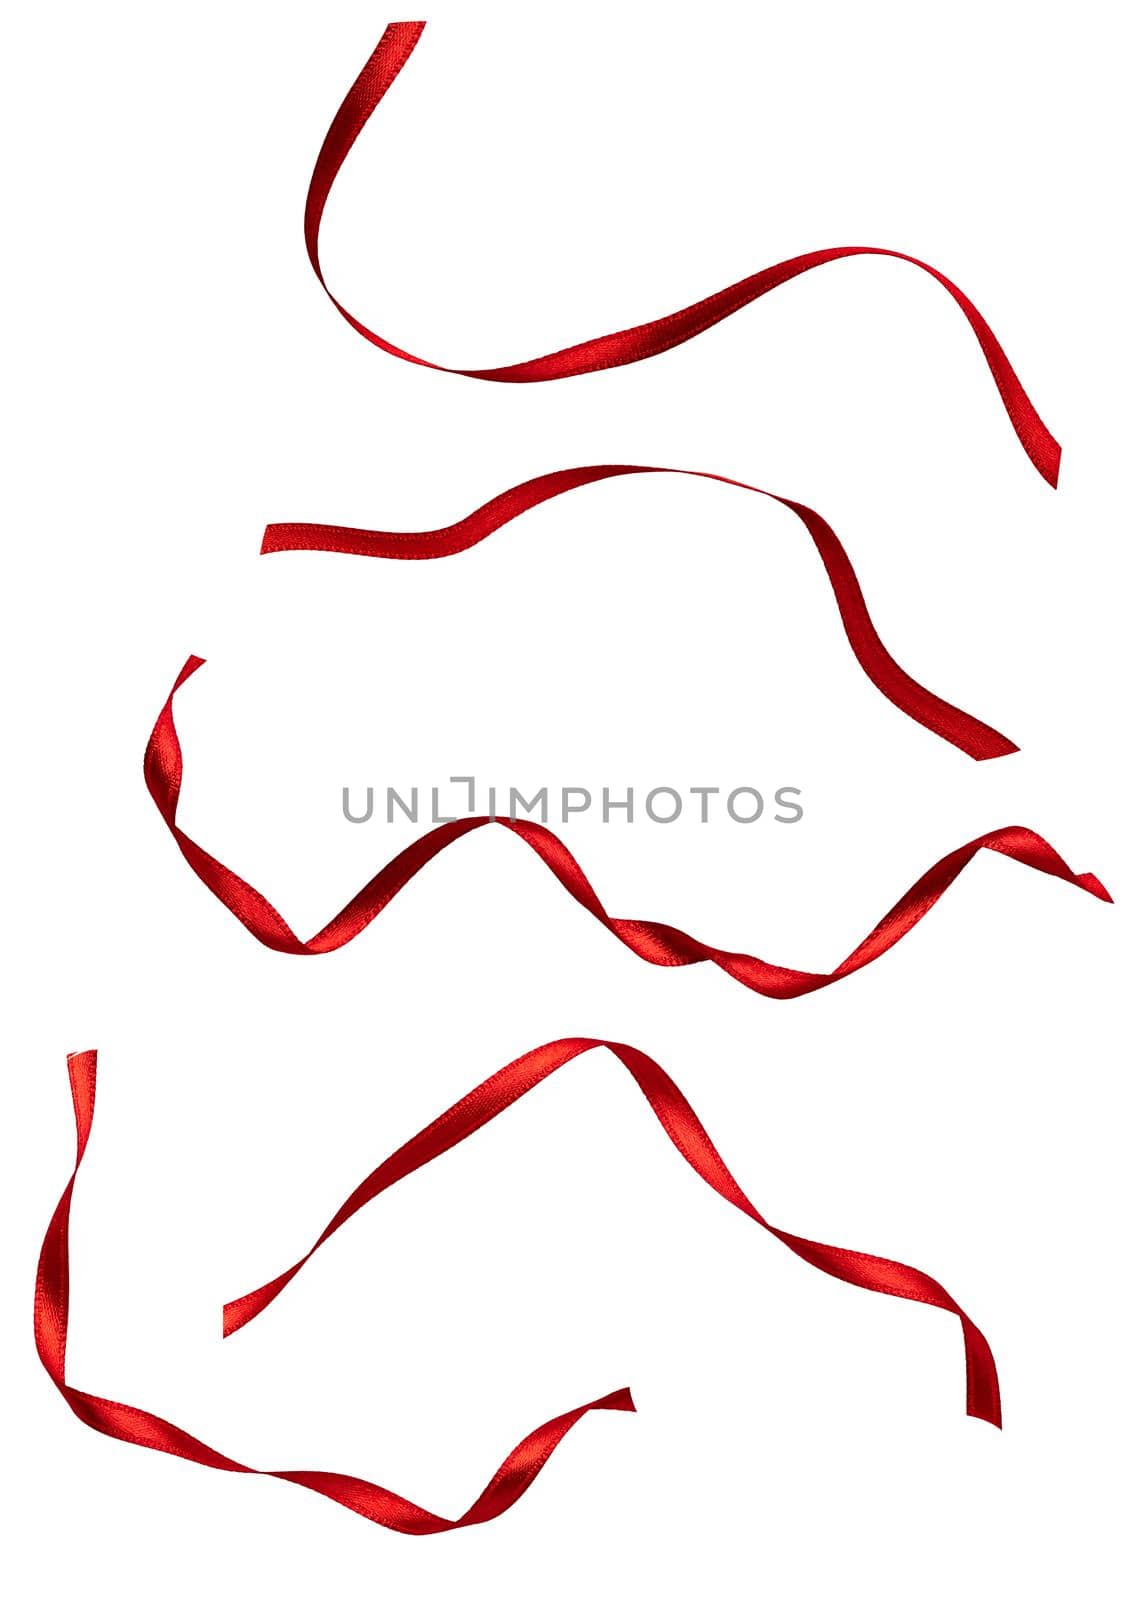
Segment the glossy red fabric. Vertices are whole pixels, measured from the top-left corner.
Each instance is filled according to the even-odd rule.
[[[272,1477],[313,1490],[361,1516],[399,1533],[418,1535],[435,1534],[492,1520],[508,1510],[530,1486],[562,1438],[586,1413],[596,1410],[634,1411],[631,1393],[625,1388],[564,1413],[537,1428],[510,1452],[480,1496],[462,1516],[452,1519],[431,1512],[389,1489],[351,1476],[324,1471],[266,1470],[246,1466],[219,1452],[163,1418],[137,1408],[76,1389],[66,1381],[66,1360],[69,1305],[69,1220],[75,1180],[88,1145],[95,1102],[97,1052],[79,1052],[68,1058],[77,1133],[76,1166],[48,1226],[39,1259],[34,1304],[35,1343],[43,1366],[74,1414],[87,1426],[122,1442],[165,1453],[217,1470]]]
[[[395,533],[324,524],[284,523],[267,526],[261,548],[263,554],[303,550],[407,560],[437,559],[466,551],[515,518],[553,498],[603,480],[622,476],[663,473],[720,482],[765,497],[789,509],[807,530],[824,565],[850,645],[865,674],[891,702],[917,722],[979,761],[1014,753],[1018,747],[1000,733],[922,687],[901,668],[886,650],[874,627],[852,564],[832,528],[819,514],[801,503],[722,475],[684,469],[629,465],[599,465],[556,470],[511,487],[450,526],[418,533]]]
[[[672,1143],[701,1179],[731,1204],[815,1268],[858,1287],[938,1307],[958,1316],[963,1331],[967,1377],[967,1413],[1001,1426],[999,1387],[995,1364],[985,1337],[946,1290],[927,1274],[894,1261],[801,1238],[768,1223],[742,1191],[688,1101],[656,1061],[633,1046],[608,1040],[574,1037],[549,1042],[527,1052],[483,1082],[395,1152],[356,1187],[303,1257],[268,1283],[224,1306],[223,1334],[231,1335],[266,1309],[325,1241],[372,1199],[479,1130],[556,1071],[584,1053],[600,1047],[609,1050],[631,1074]]]
[[[390,24],[335,115],[319,153],[308,190],[304,228],[308,256],[319,281],[342,316],[364,338],[391,355],[431,369],[489,381],[519,383],[551,381],[632,363],[658,355],[692,338],[786,282],[817,267],[856,255],[886,257],[906,262],[926,272],[949,293],[966,318],[983,352],[1005,409],[1025,451],[1047,483],[1057,485],[1061,448],[1035,409],[995,334],[970,299],[938,269],[904,252],[873,246],[838,246],[811,251],[766,268],[679,311],[627,329],[586,340],[561,350],[509,365],[480,368],[454,368],[414,355],[370,329],[334,297],[325,280],[319,253],[320,226],[331,187],[345,159],[371,115],[406,64],[426,25],[419,20]]]
[[[440,1516],[373,1482],[333,1472],[259,1469],[242,1464],[153,1413],[72,1387],[65,1376],[70,1299],[69,1226],[74,1185],[89,1144],[95,1103],[97,1052],[84,1050],[68,1058],[77,1136],[75,1167],[48,1226],[39,1258],[34,1303],[34,1335],[41,1363],[71,1410],[83,1424],[118,1441],[168,1454],[214,1470],[273,1477],[305,1487],[393,1531],[417,1535],[434,1534],[491,1520],[510,1508],[529,1487],[563,1436],[590,1410],[635,1410],[627,1388],[566,1412],[537,1428],[512,1450],[474,1504],[456,1520]],[[584,1052],[602,1045],[611,1050],[635,1079],[672,1142],[696,1172],[722,1196],[806,1261],[828,1274],[856,1286],[949,1310],[959,1318],[965,1342],[967,1414],[1002,1426],[997,1370],[985,1337],[944,1288],[926,1274],[896,1262],[803,1239],[768,1224],[742,1192],[678,1087],[652,1059],[629,1045],[579,1038],[554,1041],[526,1054],[485,1081],[394,1154],[354,1191],[318,1240],[313,1250],[372,1198],[478,1130],[550,1074]],[[230,1334],[265,1308],[310,1256],[312,1252],[272,1283],[225,1308],[224,1331]]]
[[[571,896],[641,959],[658,966],[683,966],[710,961],[748,988],[772,998],[792,998],[818,990],[851,975],[887,952],[921,920],[980,850],[992,850],[1108,901],[1109,893],[1093,874],[1076,874],[1040,835],[1017,825],[991,831],[954,850],[934,865],[907,891],[858,946],[830,973],[815,973],[781,967],[751,955],[721,950],[665,923],[610,917],[574,856],[556,834],[533,821],[474,816],[436,826],[389,861],[323,929],[308,940],[300,939],[266,898],[202,848],[179,827],[176,816],[182,778],[182,753],[172,713],[176,691],[205,663],[191,656],[181,671],[152,731],[144,759],[145,778],[152,797],[188,864],[217,898],[267,947],[289,954],[312,955],[335,951],[360,934],[406,884],[439,853],[466,834],[488,825],[499,826],[526,842]]]

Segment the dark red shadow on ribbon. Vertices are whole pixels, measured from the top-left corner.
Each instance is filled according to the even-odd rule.
[[[621,476],[664,473],[719,482],[757,494],[789,509],[806,528],[824,565],[850,645],[864,672],[881,693],[909,717],[978,761],[1014,753],[1019,748],[999,732],[928,691],[908,675],[887,652],[871,620],[855,571],[835,532],[819,514],[801,503],[722,475],[685,469],[627,465],[599,465],[556,470],[511,487],[447,528],[414,533],[383,532],[336,525],[297,523],[270,524],[265,531],[261,554],[303,550],[404,560],[440,559],[469,549],[515,518],[556,497],[586,485]]]
[[[660,354],[694,337],[779,286],[812,269],[851,256],[878,256],[904,261],[931,275],[952,297],[968,321],[984,355],[1006,411],[1026,453],[1047,482],[1056,487],[1062,450],[1039,416],[990,326],[965,294],[935,267],[903,252],[872,246],[839,246],[808,252],[767,268],[674,313],[631,328],[593,338],[555,352],[511,365],[470,369],[449,367],[409,353],[368,328],[338,301],[326,284],[319,257],[320,227],[328,195],[341,166],[366,123],[407,62],[426,25],[422,21],[391,23],[340,107],[326,135],[312,174],[305,210],[305,240],[310,263],[331,301],[350,326],[374,345],[392,355],[430,369],[494,382],[525,383],[555,380],[637,362]]]
[[[205,885],[261,943],[274,950],[297,955],[325,954],[340,948],[361,933],[407,883],[438,854],[465,834],[493,824],[521,838],[540,858],[570,895],[637,956],[656,966],[676,967],[709,961],[748,988],[771,998],[790,999],[828,986],[872,963],[904,937],[930,910],[980,850],[992,850],[1109,902],[1109,893],[1092,873],[1075,874],[1047,841],[1027,828],[1012,826],[991,831],[954,850],[934,865],[907,891],[853,952],[828,974],[783,968],[751,955],[721,950],[665,923],[610,917],[574,856],[556,834],[532,821],[478,816],[447,822],[429,831],[388,862],[320,932],[303,942],[264,896],[204,850],[177,825],[177,810],[182,778],[182,755],[173,715],[173,700],[180,686],[205,663],[192,655],[181,671],[151,733],[144,759],[145,779],[153,800],[189,865]]]

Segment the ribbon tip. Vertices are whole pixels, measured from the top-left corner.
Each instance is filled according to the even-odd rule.
[[[1019,747],[1004,736],[998,734],[997,742],[993,741],[990,747],[983,749],[973,757],[980,762],[998,759],[1021,752]]]
[[[1081,886],[1097,898],[1106,903],[1114,904],[1112,895],[1095,875],[1090,872],[1079,876],[1078,881]]]

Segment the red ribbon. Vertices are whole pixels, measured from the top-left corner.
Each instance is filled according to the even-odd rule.
[[[479,816],[438,826],[391,860],[319,934],[302,942],[265,898],[189,838],[176,824],[183,762],[173,716],[173,695],[203,661],[190,657],[156,722],[144,759],[148,788],[184,856],[202,881],[264,945],[292,954],[326,954],[353,939],[430,860],[462,835],[495,821],[528,843],[572,897],[644,961],[666,967],[712,961],[736,981],[773,998],[791,998],[825,987],[875,960],[915,926],[980,850],[989,848],[1109,901],[1109,894],[1093,874],[1076,874],[1043,838],[1020,826],[995,830],[955,850],[925,873],[852,953],[829,974],[801,972],[716,948],[666,924],[610,917],[575,859],[555,834],[534,822]],[[632,1075],[678,1152],[715,1191],[808,1263],[851,1285],[945,1309],[959,1318],[964,1340],[968,1415],[1002,1425],[995,1360],[982,1333],[938,1281],[900,1263],[799,1238],[768,1223],[741,1190],[682,1093],[657,1063],[631,1045],[572,1037],[537,1047],[489,1078],[394,1153],[354,1190],[304,1257],[273,1280],[225,1306],[223,1332],[230,1335],[266,1308],[325,1241],[369,1201],[474,1133],[559,1068],[592,1048],[607,1047]],[[1023,448],[1044,478],[1056,486],[1061,455],[988,324],[968,298],[937,269],[903,252],[852,245],[814,251],[770,267],[669,316],[502,368],[452,369],[410,354],[364,326],[329,291],[319,261],[319,230],[331,185],[362,128],[409,58],[425,24],[391,24],[347,96],[325,138],[309,185],[304,232],[311,264],[333,303],[356,332],[395,357],[440,371],[496,382],[544,382],[636,362],[674,348],[803,272],[852,255],[884,256],[910,263],[931,275],[955,300],[972,328]],[[87,1426],[118,1440],[223,1471],[274,1477],[312,1490],[395,1532],[432,1534],[491,1520],[510,1508],[529,1487],[561,1439],[589,1410],[635,1410],[626,1388],[552,1418],[515,1446],[472,1507],[456,1520],[439,1516],[374,1483],[330,1472],[265,1471],[238,1463],[156,1415],[75,1388],[66,1381],[71,1200],[92,1128],[98,1065],[95,1051],[68,1057],[77,1134],[75,1167],[45,1234],[37,1274],[34,1313],[36,1347],[43,1366],[74,1414]],[[809,507],[715,474],[690,472],[766,495],[795,512],[809,532],[827,570],[852,648],[867,675],[901,710],[979,760],[1015,750],[1002,735],[921,688],[890,658],[874,629],[851,565],[833,530]],[[415,536],[292,524],[267,529],[263,550],[318,549],[426,560],[466,549],[530,507],[584,484],[623,474],[680,469],[601,465],[552,473],[510,489],[449,528]]]
[[[310,262],[329,298],[346,321],[368,341],[391,355],[431,369],[488,381],[520,383],[549,381],[637,362],[655,356],[692,338],[786,282],[814,268],[851,256],[882,256],[910,263],[930,275],[950,294],[967,319],[985,357],[1007,413],[1027,455],[1049,484],[1057,485],[1061,448],[1040,418],[991,328],[967,296],[935,267],[902,252],[871,246],[841,246],[808,252],[765,269],[672,314],[635,327],[586,340],[562,350],[511,365],[476,369],[452,368],[409,353],[368,328],[338,301],[327,286],[319,259],[319,233],[326,201],[342,164],[371,115],[405,65],[426,26],[422,21],[391,23],[334,117],[317,159],[310,184],[305,211],[305,239]]]
[[[794,998],[837,982],[876,960],[900,940],[927,914],[967,865],[982,849],[989,849],[1080,888],[1107,902],[1112,898],[1093,873],[1076,874],[1040,835],[1017,825],[991,831],[954,850],[934,865],[909,889],[851,954],[829,973],[812,973],[774,965],[754,956],[719,949],[667,924],[610,917],[574,856],[556,834],[532,821],[479,816],[448,822],[430,830],[389,861],[319,933],[303,942],[265,897],[195,843],[176,823],[183,768],[181,749],[173,717],[173,701],[179,687],[205,663],[192,655],[181,671],[151,733],[143,766],[149,791],[187,862],[200,879],[264,946],[286,953],[311,956],[337,950],[359,934],[425,865],[455,840],[486,825],[497,825],[522,839],[540,858],[572,897],[641,959],[658,966],[685,966],[709,960],[746,987],[772,998]]]
[[[510,1508],[531,1484],[565,1434],[590,1410],[634,1411],[635,1406],[626,1388],[559,1415],[532,1432],[511,1451],[476,1502],[458,1519],[442,1517],[381,1486],[351,1476],[323,1471],[266,1471],[241,1464],[152,1413],[76,1389],[65,1379],[69,1300],[69,1218],[74,1184],[87,1147],[94,1110],[97,1052],[87,1050],[68,1057],[77,1132],[77,1153],[74,1171],[48,1226],[39,1260],[34,1307],[35,1343],[43,1366],[74,1414],[87,1426],[122,1442],[172,1455],[215,1470],[277,1478],[310,1489],[393,1531],[418,1535],[433,1534],[492,1520]]]
[[[849,642],[862,669],[883,695],[911,718],[978,761],[1014,753],[1018,747],[1000,733],[923,688],[898,665],[885,648],[874,627],[852,564],[833,529],[819,514],[801,503],[722,475],[686,469],[629,465],[601,465],[556,470],[512,487],[448,527],[417,533],[392,533],[332,525],[296,523],[269,524],[261,548],[263,554],[302,550],[409,560],[437,559],[468,550],[510,521],[544,502],[583,486],[614,477],[664,472],[727,484],[766,497],[791,510],[808,531],[826,569]]]
[[[561,1067],[588,1051],[605,1047],[629,1071],[673,1145],[705,1183],[813,1267],[857,1287],[935,1306],[958,1315],[964,1335],[968,1414],[1001,1427],[999,1387],[994,1360],[985,1337],[940,1284],[921,1271],[887,1259],[803,1239],[769,1224],[739,1187],[699,1119],[675,1083],[653,1059],[632,1046],[608,1040],[580,1037],[555,1040],[529,1051],[487,1079],[402,1146],[357,1186],[303,1257],[269,1283],[225,1305],[222,1317],[225,1337],[237,1331],[265,1310],[317,1251],[342,1226],[372,1199],[474,1134]]]
[[[562,1438],[589,1410],[635,1410],[630,1391],[625,1388],[552,1419],[528,1435],[508,1456],[474,1504],[457,1520],[440,1516],[381,1486],[351,1476],[321,1471],[269,1471],[243,1465],[152,1413],[74,1388],[65,1378],[69,1305],[69,1221],[75,1181],[88,1146],[95,1103],[97,1053],[89,1050],[68,1057],[77,1134],[75,1167],[46,1231],[38,1266],[34,1307],[35,1341],[42,1365],[73,1412],[87,1426],[122,1442],[176,1456],[214,1470],[273,1477],[308,1488],[393,1531],[423,1536],[491,1520],[510,1508],[528,1488]],[[605,1044],[632,1074],[676,1148],[710,1186],[809,1263],[847,1283],[951,1311],[959,1317],[964,1336],[968,1414],[1001,1427],[998,1377],[988,1341],[941,1285],[923,1273],[899,1263],[798,1238],[768,1224],[741,1191],[680,1090],[654,1061],[631,1046],[590,1039],[566,1039],[541,1046],[492,1076],[400,1149],[358,1187],[323,1233],[315,1248],[372,1197],[472,1134],[558,1068],[585,1051]],[[265,1288],[225,1308],[225,1333],[232,1332],[264,1309],[307,1258]]]

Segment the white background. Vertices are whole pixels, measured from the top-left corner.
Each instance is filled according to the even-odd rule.
[[[309,170],[331,114],[389,18],[364,3],[24,6],[5,51],[7,418],[7,828],[3,1346],[8,1570],[20,1595],[532,1596],[1123,1595],[1133,1430],[1130,1163],[1131,708],[1122,647],[1132,626],[1130,52],[1120,5],[434,5],[426,36],[338,182],[324,228],[328,278],[350,307],[401,345],[446,363],[496,365],[667,312],[783,256],[834,243],[886,244],[934,262],[977,300],[1066,451],[1057,495],[1023,457],[965,320],[931,279],[902,263],[861,259],[814,272],[663,359],[534,389],[477,384],[393,362],[350,332],[311,279],[299,227]],[[899,949],[851,981],[789,1005],[762,1000],[711,969],[653,970],[608,937],[503,830],[486,830],[453,848],[345,951],[306,962],[262,950],[187,871],[142,787],[141,749],[170,683],[191,650],[210,661],[180,697],[187,830],[269,896],[304,936],[321,926],[414,831],[342,821],[340,787],[478,776],[507,783],[799,785],[801,825],[571,823],[564,834],[614,913],[669,920],[721,945],[825,971],[932,861],[983,829],[1021,821],[1114,890],[1116,907],[987,855]],[[960,1330],[951,1316],[853,1290],[813,1271],[720,1202],[678,1159],[614,1059],[596,1052],[354,1221],[259,1323],[222,1345],[218,1307],[292,1261],[359,1178],[425,1121],[516,1053],[570,1031],[637,1042],[676,1076],[755,1204],[791,1231],[912,1261],[942,1279],[990,1337],[1004,1382],[1005,1433],[965,1418]],[[457,1516],[531,1426],[627,1382],[640,1414],[588,1416],[506,1518],[440,1539],[406,1540],[276,1481],[230,1478],[110,1442],[76,1423],[36,1364],[29,1331],[35,1254],[73,1155],[64,1052],[100,1047],[100,1113],[75,1203],[72,1380],[153,1410],[252,1464],[352,1471]],[[805,499],[845,540],[885,643],[920,681],[1011,735],[1024,753],[979,766],[894,711],[855,667],[814,549],[788,511],[714,485],[643,479],[580,490],[453,561],[414,565],[256,552],[270,518],[430,528],[539,470],[609,460],[705,467]]]

